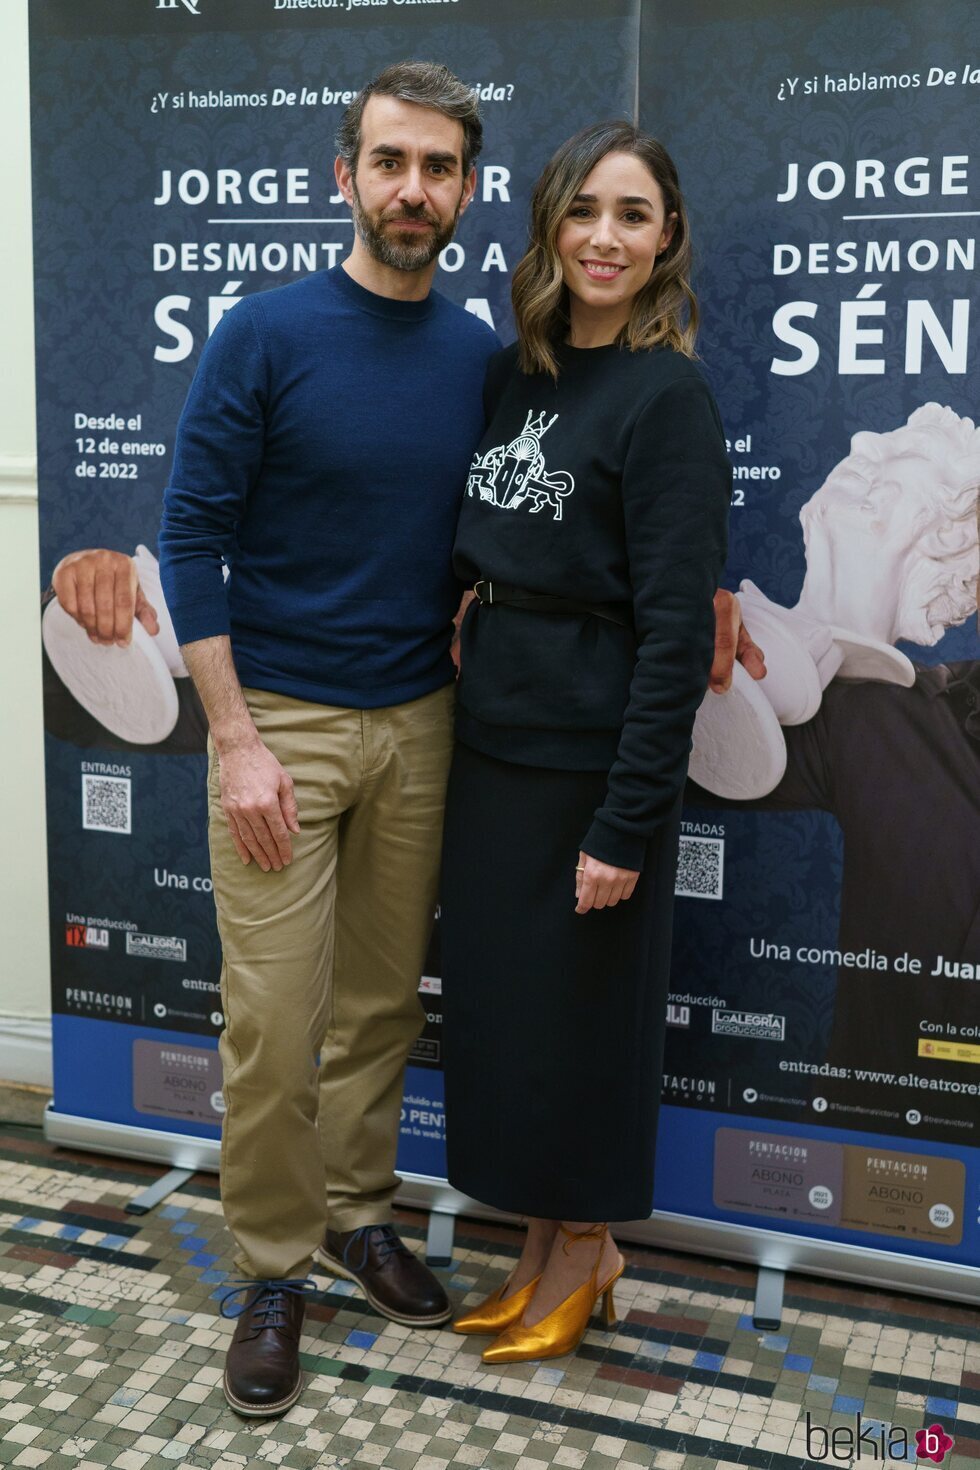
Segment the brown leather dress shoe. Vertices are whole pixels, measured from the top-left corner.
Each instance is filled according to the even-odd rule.
[[[329,1272],[356,1282],[373,1308],[387,1318],[406,1325],[438,1325],[451,1317],[451,1307],[442,1286],[432,1273],[404,1244],[390,1223],[343,1232],[327,1231],[322,1245],[315,1251],[315,1257]]]
[[[273,1417],[285,1413],[298,1399],[302,1389],[302,1377],[299,1364],[299,1347],[305,1307],[303,1298],[306,1293],[317,1291],[316,1284],[309,1280],[256,1280],[242,1281],[222,1299],[221,1312],[225,1317],[237,1317],[236,1328],[227,1355],[223,1386],[226,1399],[234,1412],[246,1417]],[[227,1302],[243,1294],[245,1303],[236,1310],[226,1310]]]

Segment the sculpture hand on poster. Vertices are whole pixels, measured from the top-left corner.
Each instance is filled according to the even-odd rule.
[[[131,749],[172,754],[199,753],[206,749],[207,727],[203,709],[183,661],[161,588],[157,558],[141,544],[133,556],[99,547],[66,554],[54,570],[51,589],[45,595],[43,617],[45,728],[51,733],[82,748]]]

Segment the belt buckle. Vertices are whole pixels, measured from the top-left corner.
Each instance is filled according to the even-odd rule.
[[[485,579],[480,579],[474,584],[473,591],[481,605],[492,605],[493,601],[493,588],[492,581]],[[479,589],[483,586],[489,590],[489,595],[485,598]]]

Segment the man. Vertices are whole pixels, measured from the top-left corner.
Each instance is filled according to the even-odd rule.
[[[459,596],[450,561],[460,494],[481,428],[485,362],[499,344],[487,325],[430,291],[437,259],[473,195],[482,132],[473,93],[441,66],[404,62],[382,72],[348,107],[338,137],[337,182],[353,211],[357,237],[343,266],[244,300],[222,321],[205,349],[180,423],[160,539],[163,592],[210,726],[209,827],[214,890],[223,949],[221,1054],[227,1107],[222,1140],[222,1200],[246,1282],[225,1376],[225,1396],[240,1415],[284,1413],[302,1389],[298,1360],[305,1279],[315,1256],[332,1272],[356,1280],[375,1309],[400,1323],[434,1325],[449,1317],[449,1303],[437,1279],[406,1249],[390,1223],[404,1066],[423,1019],[416,990],[435,904],[443,800],[452,740],[451,623]]]

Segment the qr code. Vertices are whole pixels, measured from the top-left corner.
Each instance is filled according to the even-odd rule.
[[[131,778],[114,778],[82,774],[82,824],[84,829],[127,834],[131,834]]]
[[[675,895],[707,899],[719,899],[723,897],[724,839],[681,836],[675,887]]]

